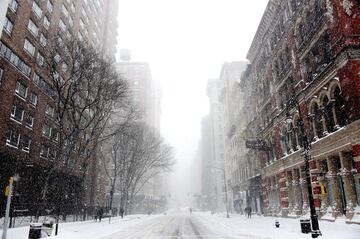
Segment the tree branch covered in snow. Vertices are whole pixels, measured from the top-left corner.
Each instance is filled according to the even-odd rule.
[[[119,130],[117,134],[105,143],[109,145],[107,153],[103,160],[108,160],[105,166],[111,167],[106,169],[106,173],[111,184],[111,188],[120,194],[120,207],[129,210],[131,210],[129,202],[131,202],[137,194],[143,187],[147,181],[160,173],[166,171],[170,171],[173,164],[173,155],[172,148],[166,144],[158,132],[142,123],[134,122],[131,124],[127,125],[126,129]]]
[[[47,89],[49,95],[52,99],[47,106],[46,112],[50,119],[45,122],[53,129],[48,136],[52,138],[57,143],[52,145],[46,145],[50,150],[47,156],[51,161],[47,179],[42,194],[42,198],[46,197],[49,181],[52,174],[56,169],[60,169],[68,175],[80,175],[84,178],[100,142],[106,139],[110,136],[105,133],[110,118],[114,113],[114,108],[125,108],[128,97],[128,89],[126,83],[116,71],[111,60],[106,58],[102,53],[92,48],[86,43],[78,41],[63,41],[61,36],[55,36],[49,43],[47,50],[45,59],[47,59],[43,66],[48,72],[48,80],[38,79],[40,85]]]

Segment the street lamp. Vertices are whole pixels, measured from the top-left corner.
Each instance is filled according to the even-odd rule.
[[[292,97],[293,98],[290,98],[286,106],[287,112],[287,118],[291,118],[289,112],[291,108],[297,107],[297,108],[299,115],[299,123],[302,140],[304,149],[304,154],[303,152],[305,164],[305,175],[307,186],[309,200],[310,210],[310,215],[312,227],[312,238],[316,238],[320,235],[322,235],[320,230],[319,228],[318,217],[316,213],[313,194],[311,182],[311,178],[309,164],[309,160],[311,159],[310,150],[310,146],[308,138],[304,128],[304,125],[301,114],[301,109],[298,101],[296,98]]]
[[[225,196],[226,206],[226,213],[227,213],[226,217],[229,218],[230,218],[229,214],[228,205],[228,201],[227,188],[226,177],[226,173],[225,169],[221,168],[213,167],[210,168],[222,171],[223,175],[224,183]]]

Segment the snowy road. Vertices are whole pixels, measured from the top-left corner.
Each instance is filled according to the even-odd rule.
[[[141,224],[131,227],[126,230],[119,232],[107,237],[102,238],[105,239],[120,239],[124,238],[133,239],[142,238],[146,239],[173,238],[184,238],[205,239],[210,238],[225,239],[242,238],[237,235],[236,237],[227,234],[225,235],[223,230],[214,230],[206,226],[206,222],[202,218],[197,216],[194,214],[191,216],[186,213],[177,212],[151,219]]]
[[[187,210],[170,210],[167,215],[128,215],[123,219],[116,217],[111,219],[111,223],[106,219],[101,222],[87,221],[63,223],[59,224],[59,235],[50,237],[54,239],[162,239],[170,239],[174,238],[185,239],[235,239],[307,239],[311,238],[311,234],[302,234],[299,222],[300,219],[264,217],[255,215],[250,219],[242,215],[231,214],[231,218],[226,218],[226,213],[212,214],[209,212],[196,212],[190,216]],[[323,235],[320,239],[359,239],[360,231],[360,225],[352,224],[346,224],[344,219],[339,218],[336,222],[319,221],[319,225]],[[28,239],[29,225],[24,227],[12,228],[8,230],[8,239]],[[281,224],[280,228],[276,228],[274,224],[274,220],[278,220]],[[0,228],[0,236],[2,232]]]

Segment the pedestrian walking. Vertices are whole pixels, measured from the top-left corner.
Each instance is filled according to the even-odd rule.
[[[122,219],[124,215],[124,210],[121,206],[120,211],[120,215]]]
[[[252,209],[249,205],[248,207],[248,211],[247,209],[248,217],[249,218],[251,218]]]
[[[103,215],[103,209],[100,207],[98,211],[98,215],[99,221],[100,223]]]

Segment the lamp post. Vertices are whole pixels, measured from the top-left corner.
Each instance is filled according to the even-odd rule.
[[[226,208],[226,213],[227,213],[226,217],[229,218],[230,218],[229,214],[228,203],[227,185],[226,180],[226,173],[225,169],[221,168],[213,167],[210,168],[222,171],[223,175],[224,185],[225,194]]]
[[[301,111],[299,103],[297,99],[293,97],[291,98],[290,98],[287,105],[286,104],[287,111],[287,115],[289,118],[289,112],[291,108],[297,107],[297,108],[299,115],[299,124],[304,150],[304,154],[303,152],[305,164],[305,175],[307,186],[309,200],[310,210],[310,216],[312,227],[312,238],[317,238],[320,234],[321,236],[321,232],[319,228],[318,217],[316,213],[313,194],[311,182],[311,177],[309,165],[309,160],[311,159],[310,150],[310,146],[308,138],[304,128],[304,124],[301,115]]]
[[[5,215],[4,220],[3,228],[2,239],[6,239],[7,237],[7,233],[9,218],[11,203],[11,199],[13,191],[13,183],[19,179],[19,177],[17,174],[9,178],[9,185],[7,186],[5,194],[6,194],[7,200]]]

